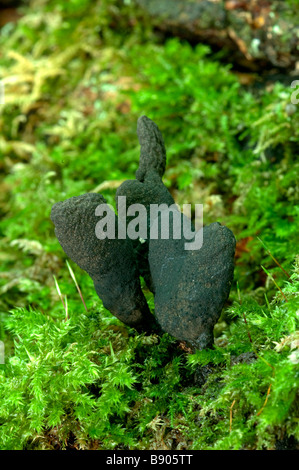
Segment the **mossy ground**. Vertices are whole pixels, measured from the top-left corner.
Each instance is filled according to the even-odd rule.
[[[5,87],[5,104],[1,105],[0,128],[1,201],[0,338],[5,344],[5,365],[0,367],[0,449],[265,449],[294,448],[298,439],[298,287],[299,283],[298,250],[298,106],[291,104],[291,88],[278,82],[262,86],[242,86],[238,74],[204,44],[193,47],[176,39],[163,41],[138,19],[138,11],[116,1],[50,1],[36,0],[23,10],[23,17],[15,24],[9,23],[1,29],[0,78]],[[205,224],[217,220],[231,228],[237,239],[235,279],[229,300],[215,329],[215,348],[191,355],[183,345],[169,336],[141,335],[123,325],[103,308],[87,275],[72,265],[87,306],[86,311],[66,264],[66,258],[55,237],[49,215],[54,202],[91,191],[101,192],[113,206],[115,190],[124,179],[133,177],[138,165],[139,147],[136,135],[136,120],[144,113],[160,126],[168,152],[168,164],[164,181],[178,203],[204,203]],[[57,280],[66,308],[62,305],[53,275]],[[143,287],[153,311],[153,296]]]

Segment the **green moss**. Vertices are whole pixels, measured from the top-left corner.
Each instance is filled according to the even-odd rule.
[[[228,311],[237,318],[217,341],[215,348],[186,356],[177,342],[167,335],[163,337],[136,335],[135,331],[123,326],[103,309],[81,313],[80,309],[69,311],[67,319],[62,311],[59,317],[53,317],[32,309],[15,309],[4,323],[14,338],[14,352],[6,361],[6,365],[0,372],[0,445],[2,449],[21,448],[52,448],[51,433],[55,432],[56,440],[62,448],[76,446],[80,448],[125,448],[136,449],[161,448],[162,442],[169,448],[210,449],[274,448],[279,437],[299,437],[296,422],[296,392],[298,388],[298,339],[296,335],[298,300],[293,294],[299,287],[298,268],[283,290],[287,301],[276,297],[268,306],[261,306],[246,300],[241,305],[236,303]],[[193,383],[193,372],[209,365],[208,379],[201,387]]]
[[[0,30],[0,44],[5,52],[0,59],[0,78],[5,84],[6,103],[0,106],[0,163],[4,178],[1,184],[0,340],[5,341],[6,363],[0,370],[0,449],[96,448],[101,449],[271,449],[298,437],[296,401],[298,356],[298,264],[294,263],[298,250],[298,186],[297,182],[298,110],[290,107],[291,89],[279,83],[269,87],[243,87],[229,65],[224,67],[204,44],[193,47],[174,38],[161,44],[148,25],[139,22],[138,11],[117,1],[69,2],[35,0],[16,24],[8,24]],[[134,177],[138,162],[139,148],[136,133],[136,119],[144,113],[157,122],[165,137],[168,159],[165,183],[178,203],[204,203],[204,223],[219,221],[232,228],[238,241],[235,280],[228,303],[215,330],[215,348],[191,355],[174,338],[139,335],[121,324],[104,309],[94,291],[91,279],[77,268],[73,267],[88,308],[86,312],[67,269],[64,254],[56,239],[49,217],[52,203],[89,191],[100,191],[112,205],[116,188],[123,179]],[[69,308],[66,314],[55,287],[54,275]],[[153,297],[142,284],[150,306],[154,310]],[[275,260],[293,277],[288,279]]]

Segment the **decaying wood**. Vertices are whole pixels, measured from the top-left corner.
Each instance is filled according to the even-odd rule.
[[[220,49],[224,48],[230,51],[232,61],[253,69],[257,69],[264,65],[273,66],[285,69],[294,69],[298,60],[298,41],[299,37],[298,14],[296,19],[296,8],[291,6],[287,1],[283,0],[186,0],[135,0],[146,16],[150,17],[155,27],[163,31],[188,40],[194,44],[201,42],[207,43]]]

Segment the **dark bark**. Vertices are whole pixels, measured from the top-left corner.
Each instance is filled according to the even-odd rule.
[[[21,4],[25,4],[29,2],[25,0],[1,0],[0,3],[0,9],[5,8],[3,9],[10,7],[17,7],[21,5]]]
[[[298,59],[298,52],[297,48],[299,35],[298,20],[298,13],[296,18],[295,5],[293,9],[285,0],[245,0],[241,1],[235,0],[219,1],[197,0],[135,0],[146,16],[149,16],[155,27],[163,32],[189,40],[193,44],[203,42],[219,49],[227,49],[230,53],[230,61],[252,69],[257,69],[263,66],[273,66],[285,69],[293,69]]]
[[[12,22],[16,22],[22,16],[20,12],[18,11],[18,7],[28,4],[28,1],[24,0],[1,0],[0,3],[0,28],[6,24]]]

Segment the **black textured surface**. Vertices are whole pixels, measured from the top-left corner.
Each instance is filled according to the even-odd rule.
[[[213,343],[213,329],[220,316],[223,307],[228,297],[233,279],[235,243],[234,235],[227,227],[214,223],[202,229],[203,243],[200,249],[186,249],[186,242],[190,243],[191,239],[175,239],[172,228],[176,214],[181,223],[186,218],[174,205],[174,200],[162,181],[166,163],[166,154],[162,136],[156,124],[144,115],[138,119],[137,132],[141,148],[139,167],[136,173],[136,179],[126,181],[117,189],[116,198],[118,213],[122,214],[122,209],[120,196],[126,196],[126,208],[133,204],[141,204],[147,209],[147,237],[143,244],[139,240],[121,239],[109,239],[99,240],[94,233],[99,217],[94,214],[97,205],[107,203],[100,194],[87,194],[55,204],[52,209],[51,218],[55,225],[55,233],[66,254],[92,277],[97,293],[102,300],[105,307],[126,324],[138,328],[162,330],[185,342],[194,350],[211,347]],[[139,275],[143,276],[148,286],[155,296],[155,320],[149,310],[140,286]],[[169,236],[166,240],[162,234],[161,218],[171,205],[174,212],[169,213]],[[150,218],[150,204],[164,204],[164,209],[157,213],[155,218]],[[150,235],[154,224],[158,224],[156,239]],[[123,219],[127,225],[136,215]],[[110,210],[110,216],[115,219],[117,229],[117,216]]]
[[[203,246],[198,250],[185,251],[184,246],[185,240],[164,240],[160,238],[156,240],[150,240],[149,247],[149,264],[155,292],[155,314],[162,329],[180,340],[186,341],[193,350],[211,347],[213,343],[213,329],[220,316],[223,307],[228,297],[233,279],[234,263],[235,239],[231,231],[217,222],[203,228]]]
[[[93,280],[97,293],[103,302],[104,307],[109,310],[123,322],[139,329],[148,329],[155,319],[150,312],[141,288],[137,266],[131,241],[126,239],[107,239],[101,240],[96,237],[95,228],[101,217],[95,216],[95,210],[98,205],[107,203],[101,195],[90,193],[59,202],[52,207],[51,218],[55,226],[55,233],[64,251],[77,265],[88,273]],[[115,218],[117,227],[117,218],[112,210],[110,215]]]
[[[156,124],[145,116],[141,116],[138,120],[137,125],[137,133],[140,145],[140,154],[139,167],[136,173],[136,180],[126,180],[118,189],[116,193],[116,205],[119,213],[120,211],[119,196],[126,196],[126,206],[128,207],[133,204],[141,204],[146,208],[147,214],[147,238],[142,245],[137,240],[134,245],[140,273],[150,290],[153,292],[154,288],[149,269],[148,260],[148,246],[150,235],[150,219],[149,217],[151,204],[165,204],[169,206],[176,203],[162,181],[166,163],[166,153],[162,135]],[[129,224],[133,217],[127,217],[126,223]]]
[[[185,250],[186,239],[176,240],[172,238],[162,240],[161,233],[160,214],[158,214],[159,224],[158,239],[150,239],[150,223],[155,223],[148,218],[148,236],[147,241],[139,250],[139,263],[140,273],[144,276],[148,286],[155,293],[155,315],[162,330],[187,343],[194,350],[213,346],[213,329],[220,316],[223,307],[228,297],[233,279],[235,243],[235,239],[231,231],[218,223],[203,228],[203,246],[198,250]],[[155,123],[145,116],[138,119],[137,132],[141,148],[139,168],[136,173],[136,180],[127,181],[122,184],[118,190],[116,196],[125,195],[127,199],[127,205],[139,203],[145,206],[149,215],[150,204],[165,204],[169,207],[174,204],[174,200],[162,181],[166,163],[166,154],[162,136]],[[172,226],[170,221],[170,236],[172,232]]]
[[[118,196],[126,196],[127,200],[127,206],[138,203],[144,205],[149,213],[149,208],[150,204],[165,204],[170,205],[175,203],[171,195],[161,180],[165,170],[166,160],[166,154],[163,139],[161,133],[155,123],[145,116],[141,116],[138,120],[137,125],[137,133],[140,145],[140,156],[139,167],[136,173],[136,180],[126,180],[118,189],[116,193],[116,202],[118,208]]]

